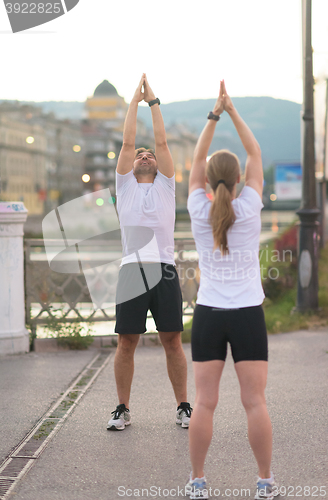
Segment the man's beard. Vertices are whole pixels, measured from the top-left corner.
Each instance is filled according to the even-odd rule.
[[[134,175],[136,176],[140,176],[152,174],[154,177],[154,179],[157,174],[157,168],[156,166],[148,165],[139,165],[134,168]]]

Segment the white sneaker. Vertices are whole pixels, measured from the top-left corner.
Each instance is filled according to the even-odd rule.
[[[189,403],[183,402],[178,406],[177,410],[176,419],[176,423],[180,425],[184,428],[188,428],[192,411],[192,408],[191,408]]]
[[[257,483],[257,487],[255,496],[255,500],[272,500],[281,493],[279,493],[279,488],[275,481],[273,474],[271,474],[271,478],[268,479],[264,479],[258,478]]]
[[[203,499],[207,499],[209,498],[207,486],[206,488],[206,480],[205,476],[202,478],[198,478],[192,479],[192,473],[190,473],[190,478],[188,482],[185,487],[185,495],[188,496],[188,494],[191,500]]]
[[[129,409],[125,408],[125,404],[121,404],[116,407],[116,408],[117,409],[110,413],[114,416],[110,419],[107,425],[107,429],[110,430],[124,430],[126,426],[131,424],[131,418]]]

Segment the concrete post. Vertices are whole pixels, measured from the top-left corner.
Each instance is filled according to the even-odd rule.
[[[23,241],[23,225],[27,217],[27,210],[22,202],[0,202],[0,354],[15,354],[29,351],[29,334],[25,327],[25,307],[24,284],[24,264]]]

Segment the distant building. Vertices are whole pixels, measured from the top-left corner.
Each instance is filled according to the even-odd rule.
[[[19,108],[19,104],[9,105],[2,103],[0,107],[0,200],[5,201],[23,201],[30,213],[37,214],[43,214],[44,199],[46,194],[46,155],[47,143],[44,129],[39,124],[29,123],[25,113],[24,120],[23,118],[24,112]]]
[[[0,105],[0,151],[1,199],[11,201],[22,200],[29,211],[29,215],[44,214],[57,206],[81,195],[82,155],[80,154],[82,141],[79,123],[72,123],[67,120],[57,120],[53,114],[44,114],[40,108],[29,105],[23,105],[18,102],[5,102]]]
[[[117,163],[117,159],[122,145],[122,134],[108,129],[93,120],[83,120],[82,127],[83,143],[84,145],[83,150],[84,160],[83,173],[85,177],[84,194],[91,192],[100,190],[109,187],[112,196],[115,196],[115,171]]]
[[[119,131],[123,131],[124,121],[128,106],[125,102],[123,97],[119,96],[116,88],[105,79],[95,90],[93,96],[87,99],[85,107],[86,107],[86,116],[87,120],[98,120],[102,121],[104,126]]]
[[[55,120],[48,120],[46,129],[48,137],[50,129],[50,124],[55,130],[55,152],[47,150],[47,160],[54,165],[54,170],[47,169],[47,176],[49,195],[47,199],[48,205],[48,210],[62,204],[72,200],[82,195],[82,182],[81,178],[83,173],[83,142],[80,122],[73,123],[68,120],[63,120],[59,121]],[[48,138],[48,145],[51,143]]]

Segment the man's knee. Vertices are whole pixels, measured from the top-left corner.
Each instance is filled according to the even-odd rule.
[[[181,333],[179,332],[159,332],[160,339],[163,346],[166,350],[175,350],[180,349],[182,345],[181,340]]]
[[[133,352],[135,349],[138,343],[139,339],[139,335],[137,334],[119,334],[118,343],[118,348],[122,351],[129,352]]]

